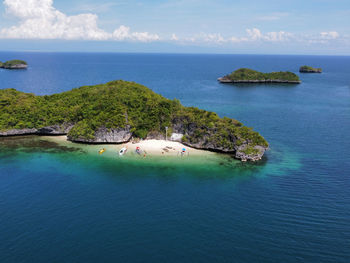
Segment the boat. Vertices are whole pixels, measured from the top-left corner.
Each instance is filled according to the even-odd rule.
[[[107,150],[104,148],[102,149],[97,153],[102,154]]]
[[[120,157],[121,156],[123,155],[127,152],[127,148],[123,147],[119,152]]]

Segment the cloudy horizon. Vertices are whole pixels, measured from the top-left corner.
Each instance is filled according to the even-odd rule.
[[[66,51],[77,51],[80,43],[84,45],[83,51],[157,52],[232,53],[279,54],[303,54],[344,55],[350,54],[349,20],[350,4],[345,1],[315,1],[311,0],[306,3],[298,0],[291,3],[281,4],[274,0],[269,0],[263,5],[257,1],[234,1],[234,3],[225,0],[215,1],[167,1],[153,0],[146,3],[139,1],[102,1],[98,4],[87,0],[78,0],[71,3],[65,0],[4,0],[1,4],[0,10],[2,18],[0,24],[0,50]]]

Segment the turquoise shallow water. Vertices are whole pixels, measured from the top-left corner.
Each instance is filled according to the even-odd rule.
[[[222,116],[234,117],[258,131],[270,142],[271,148],[262,161],[256,164],[243,164],[225,156],[218,155],[186,159],[153,158],[149,160],[127,158],[121,159],[111,155],[99,156],[93,147],[60,143],[38,137],[19,137],[0,140],[0,262],[255,262],[347,262],[350,257],[350,151],[350,57],[196,55],[39,53],[0,53],[1,60],[23,58],[30,63],[28,71],[10,71],[0,70],[1,88],[13,88],[38,94],[51,94],[83,85],[101,83],[116,79],[134,80],[169,98],[178,98],[184,104],[218,112]],[[243,66],[265,71],[280,70],[296,71],[304,63],[324,68],[323,74],[301,75],[303,83],[295,86],[275,85],[220,85],[215,78]]]

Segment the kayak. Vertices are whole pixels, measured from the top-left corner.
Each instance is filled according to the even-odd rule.
[[[105,149],[104,148],[102,149],[97,153],[101,154],[105,152]]]
[[[123,155],[127,152],[127,148],[123,147],[119,152],[120,157],[121,156]]]

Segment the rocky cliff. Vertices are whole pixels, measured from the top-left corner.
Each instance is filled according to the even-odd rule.
[[[172,134],[171,139],[181,142],[186,145],[194,148],[231,154],[237,159],[244,161],[256,161],[260,160],[268,148],[268,144],[260,143],[256,143],[256,138],[245,136],[243,135],[247,133],[234,132],[230,129],[225,130],[222,135],[217,135],[218,127],[199,126],[195,123],[190,123],[182,118],[175,118],[173,124],[173,129],[174,133]],[[239,122],[235,124],[237,128],[241,128],[241,124]],[[201,131],[199,135],[199,130]]]
[[[130,126],[128,126],[124,128],[114,128],[108,129],[104,127],[101,127],[97,129],[95,133],[94,138],[90,139],[82,138],[75,138],[69,135],[68,136],[68,140],[75,142],[86,143],[96,144],[109,143],[124,143],[129,141],[132,137],[132,133],[130,129]]]
[[[36,128],[26,129],[12,129],[4,131],[0,131],[0,137],[12,136],[29,135],[67,135],[67,134],[74,125],[72,124],[64,123],[66,124],[48,126],[37,129]]]

